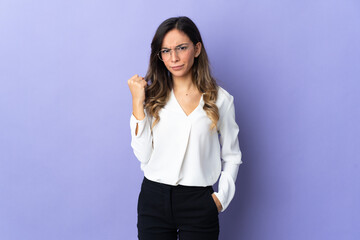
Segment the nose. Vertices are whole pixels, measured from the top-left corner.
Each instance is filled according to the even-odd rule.
[[[170,53],[170,57],[172,62],[175,62],[179,60],[178,53],[176,50],[171,50]]]

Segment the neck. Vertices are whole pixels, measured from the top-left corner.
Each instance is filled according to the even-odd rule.
[[[189,76],[178,77],[174,77],[173,75],[173,86],[174,90],[182,92],[185,91],[185,92],[190,90],[194,87],[194,83],[193,85],[191,74],[187,75]]]

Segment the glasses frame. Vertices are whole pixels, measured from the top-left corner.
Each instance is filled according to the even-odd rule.
[[[161,49],[157,54],[157,55],[160,61],[161,60],[163,62],[165,61],[161,58],[161,54],[162,50],[166,49],[169,50],[170,50],[170,55],[169,55],[171,58],[171,51],[175,52],[175,54],[177,54],[179,53],[175,50],[178,48],[183,47],[184,44],[187,47],[191,46],[192,44],[195,48],[195,44],[191,43],[183,43],[179,45],[174,48],[169,48],[171,49],[165,48]],[[168,61],[167,59],[166,61]]]

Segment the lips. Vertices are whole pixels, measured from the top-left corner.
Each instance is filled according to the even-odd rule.
[[[184,65],[179,65],[181,66],[172,66],[171,68],[175,71],[181,70],[182,69]]]

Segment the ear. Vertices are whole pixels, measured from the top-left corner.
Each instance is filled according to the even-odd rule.
[[[197,42],[199,43],[195,44],[195,58],[196,58],[200,55],[202,47],[202,46],[201,42]]]

